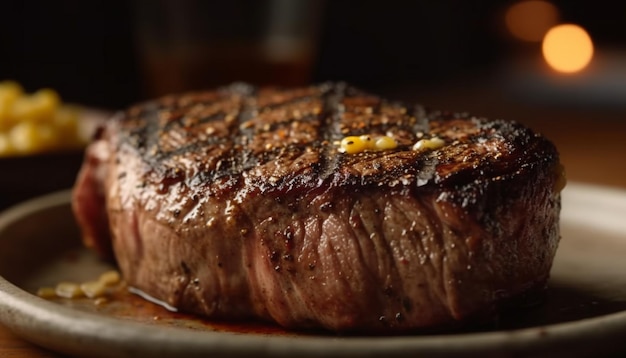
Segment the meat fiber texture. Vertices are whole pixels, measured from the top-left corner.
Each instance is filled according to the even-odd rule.
[[[86,244],[105,256],[113,256],[128,284],[184,312],[221,320],[267,320],[289,328],[319,328],[342,332],[395,332],[416,329],[441,329],[494,316],[505,302],[546,285],[559,239],[560,190],[564,179],[557,151],[550,141],[517,123],[429,109],[385,100],[339,82],[300,88],[257,88],[240,83],[210,91],[169,96],[135,106],[111,119],[88,148],[73,194],[73,207]],[[342,152],[338,142],[348,135],[390,136],[398,144],[394,150],[367,150],[352,154]],[[415,142],[436,137],[444,141],[440,148],[416,148]]]

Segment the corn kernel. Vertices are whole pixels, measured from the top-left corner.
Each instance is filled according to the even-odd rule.
[[[106,292],[106,287],[102,282],[98,281],[89,281],[87,282],[81,283],[80,288],[85,295],[90,298],[96,298],[102,296],[107,293]]]
[[[32,122],[21,122],[13,127],[9,133],[11,144],[17,153],[23,153],[21,154],[39,152],[54,147],[57,143],[57,136],[55,128],[49,124],[36,124]]]
[[[375,144],[374,146],[376,150],[386,150],[395,149],[397,146],[397,142],[392,138],[388,136],[383,136],[376,139]]]
[[[53,298],[57,296],[55,288],[49,287],[41,287],[43,288],[39,288],[37,292],[37,296],[47,299]]]
[[[14,123],[14,119],[12,115],[12,110],[14,102],[23,94],[22,88],[17,83],[10,81],[0,82],[0,130],[6,130],[10,128]]]
[[[17,82],[11,81],[2,81],[0,84],[0,102],[7,102],[11,103],[19,97],[23,95],[23,89]]]
[[[118,284],[121,280],[121,278],[119,272],[114,270],[111,270],[101,274],[98,281],[102,283],[102,284],[106,286],[110,286]]]
[[[39,122],[50,121],[59,104],[60,100],[57,94],[52,90],[46,89],[42,89],[30,96],[22,96],[16,99],[13,104],[12,113],[13,118],[22,121],[32,121]]]
[[[363,141],[361,137],[355,136],[350,136],[343,138],[340,144],[342,151],[349,154],[353,154],[361,152],[366,149],[366,142]]]
[[[374,149],[374,141],[373,141],[371,136],[367,135],[363,135],[359,136],[359,137],[362,142],[363,142],[365,149]]]
[[[13,147],[16,151],[21,153],[30,152],[34,151],[38,149],[37,136],[37,132],[36,125],[31,122],[23,122],[13,127],[9,133],[10,140]]]
[[[60,104],[61,100],[59,94],[55,90],[48,88],[44,88],[35,92],[32,96],[35,101],[41,105],[50,107],[55,108]]]
[[[62,282],[56,285],[55,291],[56,295],[60,297],[69,298],[75,298],[82,297],[84,294],[79,285],[74,283],[66,282]]]
[[[14,154],[15,151],[11,142],[9,135],[2,133],[0,133],[0,157],[4,156],[8,156]]]
[[[11,105],[7,103],[1,98],[0,99],[0,131],[5,131],[9,129],[10,129],[13,124],[13,122],[11,114]]]
[[[11,117],[15,119],[15,121],[32,121],[40,115],[37,108],[33,101],[31,96],[23,96],[15,100],[11,109]]]
[[[422,139],[417,142],[413,145],[413,150],[433,150],[438,149],[444,146],[445,142],[441,139],[437,137],[434,137],[430,139]]]

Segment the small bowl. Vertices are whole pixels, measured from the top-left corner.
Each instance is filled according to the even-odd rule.
[[[70,188],[74,185],[75,180],[83,160],[84,148],[77,148],[71,150],[18,156],[0,157],[0,211],[22,201],[55,191]],[[110,117],[110,112],[96,109],[84,108],[79,124],[81,133],[85,138],[90,138],[97,127]]]

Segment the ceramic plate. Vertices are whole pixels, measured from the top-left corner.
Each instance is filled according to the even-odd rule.
[[[562,237],[545,302],[538,306],[526,308],[504,315],[494,324],[477,330],[435,335],[406,335],[390,337],[338,336],[316,332],[285,332],[275,327],[252,323],[235,326],[207,322],[172,313],[129,294],[126,298],[99,305],[88,299],[46,300],[33,294],[40,287],[68,280],[81,281],[92,279],[113,266],[99,260],[81,246],[69,203],[69,192],[60,192],[24,203],[0,215],[0,321],[25,339],[56,351],[74,355],[130,357],[188,357],[217,355],[240,356],[328,357],[369,356],[403,357],[407,356],[492,355],[575,356],[606,353],[626,352],[626,277],[626,191],[571,183],[563,192]]]

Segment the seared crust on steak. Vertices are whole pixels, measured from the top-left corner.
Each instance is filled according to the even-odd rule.
[[[332,330],[389,331],[450,326],[467,319],[492,315],[500,301],[546,284],[559,239],[560,183],[561,169],[556,149],[547,139],[516,123],[393,103],[342,84],[331,83],[297,89],[255,88],[241,83],[213,91],[170,96],[136,106],[113,118],[89,150],[75,189],[74,208],[87,244],[104,253],[111,249],[127,282],[183,311],[223,319],[265,318],[287,327],[321,327]],[[397,149],[346,154],[341,152],[337,143],[347,135],[390,135],[398,144]],[[437,149],[413,149],[418,139],[441,138],[445,145]],[[94,212],[93,201],[105,201],[106,212]],[[100,228],[107,216],[111,235]]]

